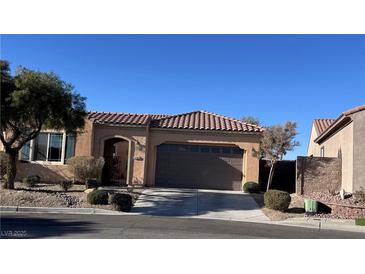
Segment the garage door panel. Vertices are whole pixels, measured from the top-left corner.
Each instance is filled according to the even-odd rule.
[[[156,176],[156,186],[165,187],[199,188],[214,189],[241,190],[243,151],[235,147],[217,147],[213,146],[164,144],[158,147],[157,153]]]

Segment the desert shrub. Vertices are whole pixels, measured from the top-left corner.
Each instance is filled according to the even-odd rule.
[[[115,210],[119,211],[128,212],[131,210],[132,206],[132,196],[128,194],[122,193],[116,193],[109,196],[109,203],[112,205]]]
[[[36,175],[30,175],[32,176],[27,176],[22,179],[22,181],[25,185],[29,187],[33,187],[40,183],[40,177]]]
[[[75,177],[76,180],[85,183],[87,179],[94,179],[99,181],[101,180],[102,170],[105,162],[103,158],[104,157],[97,158],[97,159],[91,156],[76,156],[71,158],[66,162],[72,167]]]
[[[5,176],[10,163],[9,161],[9,157],[8,156],[5,152],[1,151],[0,152],[0,179],[5,179]]]
[[[86,179],[85,183],[86,189],[97,188],[100,184],[98,180],[92,179]]]
[[[246,182],[243,186],[243,191],[246,193],[259,193],[261,190],[260,185],[258,183],[254,182]]]
[[[73,186],[73,182],[69,180],[65,180],[63,181],[62,181],[59,183],[60,187],[63,191],[67,191]]]
[[[264,195],[264,203],[266,208],[282,211],[286,211],[288,208],[290,204],[291,200],[290,194],[284,191],[274,190],[268,190]]]
[[[103,205],[108,204],[108,192],[104,190],[94,190],[87,195],[87,199],[88,203],[92,204],[93,205]]]

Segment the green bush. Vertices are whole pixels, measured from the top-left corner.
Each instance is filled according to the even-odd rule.
[[[246,182],[243,186],[243,191],[246,193],[259,193],[261,190],[260,185],[258,183],[254,182]]]
[[[290,194],[284,191],[274,190],[268,190],[264,195],[264,203],[266,208],[282,211],[286,211],[288,208],[290,204],[291,200]]]
[[[96,188],[99,187],[100,184],[98,180],[92,179],[86,179],[85,183],[86,189]]]
[[[132,206],[132,196],[128,194],[119,193],[115,193],[115,194],[110,195],[109,202],[113,207],[115,210],[119,211],[128,212],[131,210]]]
[[[93,205],[104,205],[108,204],[108,192],[104,190],[94,190],[87,195],[87,199],[88,203],[92,204]]]
[[[0,179],[5,179],[5,176],[10,163],[9,161],[9,157],[8,156],[5,152],[1,151],[0,152]]]
[[[85,183],[87,179],[94,179],[99,181],[101,180],[102,170],[105,162],[103,158],[104,157],[102,157],[95,159],[94,157],[90,156],[77,156],[70,158],[67,162],[72,168],[75,176],[75,180]]]
[[[36,175],[30,175],[32,176],[27,176],[22,179],[22,181],[25,185],[29,187],[33,187],[40,183],[40,177]]]
[[[73,182],[69,180],[64,180],[66,181],[62,181],[59,183],[60,187],[63,191],[67,191],[73,186]]]

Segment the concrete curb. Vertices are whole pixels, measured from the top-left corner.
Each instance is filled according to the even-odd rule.
[[[111,215],[125,215],[126,213],[108,210],[96,208],[62,208],[40,207],[29,207],[7,206],[0,206],[0,214],[1,212],[8,213],[48,213],[69,214],[90,214]]]
[[[272,224],[301,227],[312,228],[320,230],[322,229],[329,230],[351,231],[352,232],[365,232],[365,226],[356,226],[354,220],[348,220],[330,219],[326,219],[314,218],[316,219],[308,218],[296,218],[294,219],[289,219],[284,221],[280,221],[272,222]]]
[[[347,231],[356,232],[365,232],[365,226],[356,226],[354,220],[321,219],[303,218],[287,219],[289,220],[279,221],[248,220],[243,221],[241,220],[231,220],[233,221],[244,222],[248,222],[279,225],[296,227],[300,227],[316,229],[335,230]],[[105,215],[124,215],[135,216],[141,214],[130,212],[131,213],[120,212],[96,208],[57,208],[35,207],[2,206],[0,206],[0,213],[41,213],[66,214]],[[185,216],[181,218],[195,218],[210,219],[221,220],[223,219],[195,216]]]

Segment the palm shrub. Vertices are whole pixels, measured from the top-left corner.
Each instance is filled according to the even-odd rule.
[[[268,190],[264,195],[264,203],[266,208],[282,211],[286,211],[289,207],[291,200],[290,194],[288,192],[276,190]]]
[[[246,193],[259,193],[261,190],[260,185],[258,183],[254,182],[246,182],[243,186],[243,191]]]
[[[94,190],[87,195],[87,199],[88,203],[92,204],[93,205],[104,205],[108,204],[108,192],[104,190]]]
[[[128,194],[124,193],[117,193],[110,195],[109,202],[112,206],[113,206],[114,210],[126,212],[128,212],[131,210],[132,206],[132,196]]]
[[[67,163],[68,164],[72,167],[75,177],[76,181],[79,181],[85,183],[88,179],[92,179],[96,180],[100,182],[103,168],[105,162],[103,157],[97,158],[95,158],[91,156],[76,156],[71,158],[70,158]]]

